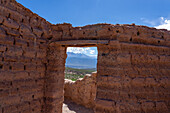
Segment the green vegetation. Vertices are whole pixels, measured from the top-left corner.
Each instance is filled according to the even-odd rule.
[[[76,81],[77,79],[85,77],[82,75],[70,74],[65,74],[65,78],[67,79],[71,79],[72,81]]]
[[[70,79],[74,81],[75,81],[80,78],[83,78],[86,74],[90,74],[95,71],[97,70],[95,68],[89,69],[79,69],[66,67],[65,70],[65,77],[66,79]]]

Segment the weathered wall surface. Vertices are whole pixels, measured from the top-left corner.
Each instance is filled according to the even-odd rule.
[[[66,48],[64,47],[58,46],[52,45],[54,46],[49,46],[47,53],[47,67],[45,81],[45,99],[46,97],[45,106],[45,113],[61,113],[62,111],[62,107],[64,99],[64,74],[65,66],[66,52]]]
[[[98,74],[97,79],[97,86],[96,103],[95,112],[120,112],[124,113],[131,112],[165,112],[165,113],[169,111],[170,93],[170,77],[169,79],[170,65],[169,58],[170,52],[170,32],[165,30],[160,30],[143,26],[127,25],[118,25],[100,24],[95,25],[82,27],[72,28],[71,29],[70,25],[64,25],[63,35],[61,35],[60,40],[98,40],[109,40],[109,44],[101,45],[95,44],[98,48],[98,64],[97,70]],[[61,25],[58,25],[61,29]]]
[[[35,112],[36,113],[43,112],[44,102],[44,83],[46,56],[47,42],[49,37],[48,33],[50,24],[44,20],[21,5],[12,0],[0,0],[0,113],[31,113]]]
[[[170,36],[169,32],[167,32],[141,27],[136,27],[130,26],[132,27],[127,27],[118,32],[117,41],[110,41],[109,45],[103,46],[98,46],[98,68],[97,85],[96,108],[96,112],[120,112],[124,113],[131,112],[145,112],[149,113],[156,112],[163,112],[167,113],[169,111],[170,93],[170,80],[169,76],[170,68],[170,64],[169,60],[170,50],[169,46]],[[132,32],[130,28],[134,28]]]
[[[111,41],[109,45],[105,46],[99,47],[99,56],[97,86],[96,110],[96,112],[121,112],[125,113],[130,112],[145,112],[149,113],[156,112],[163,112],[167,113],[169,110],[169,91],[170,87],[169,78],[169,65],[168,57],[167,53],[170,54],[169,48],[165,47],[160,47],[148,45],[135,44],[119,43],[114,42]]]
[[[95,44],[98,48],[98,68],[96,102],[95,112],[125,112],[123,113],[131,112],[168,112],[170,104],[170,61],[169,63],[170,55],[170,32],[166,30],[158,30],[154,28],[150,28],[145,26],[123,25],[99,24],[73,28],[70,24],[64,24],[52,25],[40,17],[13,0],[0,0],[0,112],[5,113],[18,112],[37,112],[35,113],[44,112],[57,112],[61,113],[61,109],[64,93],[63,95],[64,83],[64,66],[66,55],[66,49],[65,45],[59,45],[55,44],[56,41],[87,40],[108,40],[110,43],[101,45]],[[88,46],[88,43],[83,45]]]
[[[85,75],[85,77],[77,80],[78,81],[74,81],[67,79],[65,79],[64,92],[64,98],[67,98],[78,104],[80,104],[88,108],[94,108],[95,106],[96,89],[97,88],[96,85],[96,79],[97,73],[95,72],[89,75]]]

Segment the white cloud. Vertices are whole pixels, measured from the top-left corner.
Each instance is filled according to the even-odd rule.
[[[93,49],[95,48],[85,47],[68,47],[67,50],[67,52],[79,53],[89,55],[97,55],[97,50]]]
[[[154,27],[158,29],[165,29],[170,30],[170,20],[167,19],[163,17],[159,17],[159,18],[153,20],[149,20],[145,18],[141,18],[141,22],[142,21],[147,24],[151,26],[152,27]]]
[[[97,55],[87,55],[94,58],[97,58]]]
[[[80,53],[86,53],[86,52],[88,49],[87,48],[75,47],[68,47],[67,50],[67,52]]]
[[[161,24],[157,26],[155,26],[155,28],[160,29],[165,29],[170,30],[170,20],[166,19],[163,17],[161,17]]]
[[[90,54],[94,54],[95,52],[95,50],[90,50]]]

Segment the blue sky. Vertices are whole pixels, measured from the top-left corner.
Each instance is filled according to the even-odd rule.
[[[96,58],[98,53],[97,48],[98,47],[68,47],[67,50],[67,52],[80,53],[82,53],[92,57],[95,57]]]
[[[20,3],[31,10],[47,20],[48,21],[53,24],[61,23],[65,22],[66,23],[71,23],[74,27],[77,26],[82,26],[90,24],[102,23],[121,24],[129,24],[134,23],[137,25],[145,25],[151,27],[161,28],[165,28],[170,30],[170,0],[16,0]]]

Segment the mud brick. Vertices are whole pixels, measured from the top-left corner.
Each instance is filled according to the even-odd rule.
[[[17,110],[19,111],[23,111],[30,108],[30,106],[29,102],[23,102],[17,105]]]
[[[37,71],[44,72],[45,70],[45,65],[37,65],[36,67]]]
[[[44,51],[40,50],[42,51],[37,51],[37,58],[42,58],[46,57],[46,51]]]
[[[34,41],[28,41],[27,44],[30,49],[39,49],[39,44],[35,43],[37,42],[33,40]]]
[[[17,24],[14,20],[7,18],[9,19],[5,19],[3,23],[3,25],[4,25],[10,28],[18,29],[19,28],[19,24]]]
[[[164,87],[169,85],[169,81],[170,81],[168,78],[169,77],[162,77],[160,80],[160,85]]]
[[[146,85],[149,86],[156,86],[158,84],[155,79],[150,77],[151,78],[146,78]]]
[[[1,6],[1,8],[0,12],[1,16],[6,17],[8,17],[9,13],[7,8]]]
[[[43,85],[45,82],[44,78],[40,79],[39,78],[36,82],[37,85]]]
[[[62,84],[59,84],[55,83],[57,84],[54,83],[52,84],[48,84],[46,88],[47,91],[52,92],[56,92],[60,90],[60,87],[57,87]]]
[[[62,94],[63,96],[63,91],[61,90],[56,90],[58,91],[50,92],[46,92],[45,94],[48,99],[48,97],[53,98],[57,98],[61,97]]]
[[[21,102],[27,101],[31,101],[29,102],[33,101],[32,95],[35,94],[33,92],[31,93],[25,92],[25,94],[22,94],[21,97],[21,99],[22,97]]]
[[[4,43],[5,44],[13,45],[14,43],[14,38],[9,36],[7,36],[3,39],[5,40]]]
[[[0,54],[0,61],[2,61],[3,60],[3,56]],[[1,66],[2,66],[2,65]],[[2,68],[2,67],[1,67]]]
[[[14,73],[10,71],[0,71],[1,79],[0,80],[1,82],[6,81],[12,81],[14,78]]]
[[[5,44],[6,39],[5,41],[5,39],[6,35],[1,33],[1,30],[0,33],[0,44]]]
[[[8,35],[17,36],[18,37],[20,35],[18,31],[19,30],[12,29],[8,29],[7,32]]]
[[[167,112],[168,113],[168,106],[165,106],[167,105],[163,102],[156,102],[156,109],[158,112],[162,112],[162,111],[166,113]]]
[[[12,65],[12,70],[20,71],[24,71],[24,64],[22,63],[10,63],[11,67]]]
[[[17,87],[20,88],[20,91],[24,90],[25,87],[27,86],[27,87],[30,87],[30,86],[35,85],[35,81],[31,79],[20,79],[20,80],[15,80],[15,81],[13,81],[12,85],[13,87]],[[27,89],[32,90],[30,88]],[[23,89],[21,90],[21,89]],[[25,90],[26,90],[26,89]]]
[[[1,81],[0,84],[0,89],[3,89],[1,90],[6,89],[12,88],[12,87],[11,83],[13,82],[5,81]]]
[[[132,81],[132,85],[135,86],[144,86],[145,82],[145,79],[143,78],[134,78]]]
[[[20,56],[18,60],[19,62],[30,63],[32,59],[29,57],[22,56],[21,58]]]
[[[23,52],[22,48],[18,47],[10,46],[11,47],[7,47],[7,50],[6,55],[13,56],[20,56],[24,53]]]
[[[22,20],[24,16],[21,14],[15,11],[11,10],[9,10],[10,15],[10,19],[11,18],[17,22],[19,23],[23,21]]]
[[[60,40],[62,36],[62,31],[53,31],[52,33],[55,39],[56,40]],[[80,35],[79,34],[79,36],[80,36]]]
[[[8,97],[9,95],[9,90],[0,90],[0,95],[1,93],[0,98],[0,100],[5,97]]]
[[[14,79],[16,79],[14,80],[25,79],[29,77],[29,76],[27,71],[18,71],[16,72],[15,73]]]
[[[12,47],[8,47],[7,54],[7,55],[14,56],[20,56],[24,53],[23,52],[22,48],[18,47],[10,46]]]
[[[28,108],[30,109],[26,109],[21,112],[25,113],[32,113],[32,108]]]
[[[2,23],[4,21],[5,17],[1,16],[0,17],[0,23]]]
[[[127,34],[120,34],[122,35],[117,35],[117,39],[121,42],[130,42],[131,40],[131,35]]]
[[[11,65],[7,62],[0,62],[1,66],[1,70],[8,71],[11,69],[9,68],[10,66]]]
[[[4,52],[6,50],[6,46],[5,45],[1,45],[0,43],[0,52]]]
[[[20,34],[25,35],[27,35],[31,33],[31,28],[24,24],[22,24],[21,23],[20,28],[19,30]]]
[[[33,71],[36,70],[36,64],[31,63],[27,63],[26,65],[25,63],[25,70],[29,71]]]
[[[2,104],[7,106],[8,105],[12,105],[19,104],[20,101],[20,97],[18,96],[10,96],[3,98]]]
[[[40,78],[40,73],[37,71],[30,71],[29,73],[29,77],[32,78],[36,79],[39,78]]]
[[[142,109],[146,112],[156,111],[154,109],[154,103],[152,102],[143,102],[142,105]]]
[[[19,92],[20,88],[16,88],[18,87],[10,89],[9,93],[11,97],[12,96],[15,96],[19,94]]]
[[[13,112],[17,112],[17,106],[15,105],[11,105],[4,107],[4,112],[6,113],[10,113],[12,111]]]
[[[17,56],[13,56],[5,55],[4,57],[4,61],[9,62],[15,62],[19,59],[18,58]]]
[[[44,49],[48,47],[48,45],[46,44],[40,44],[39,47],[40,49]]]
[[[38,78],[43,79],[45,78],[45,73],[44,72],[40,72],[40,77]]]
[[[41,25],[40,24],[38,20],[35,16],[32,16],[30,19],[30,25],[33,27]]]
[[[114,101],[110,101],[104,100],[96,99],[96,106],[100,107],[99,106],[101,107],[105,107],[107,109],[113,110]]]
[[[27,47],[27,42],[24,40],[19,38],[15,38],[15,45],[26,47]]]
[[[37,28],[33,28],[33,33],[35,33],[38,37],[42,37],[41,36],[43,32],[42,30]]]
[[[33,95],[32,96],[33,99],[39,99],[43,97],[45,95],[41,92],[43,91],[39,91],[37,92]],[[34,104],[37,105],[39,104]],[[39,103],[39,102],[38,101],[38,103]]]
[[[36,99],[30,102],[30,105],[32,108],[40,106],[41,104],[40,100],[41,98],[40,99]]]
[[[35,49],[26,48],[24,51],[24,55],[25,57],[29,57],[34,58],[36,54],[36,53]]]

